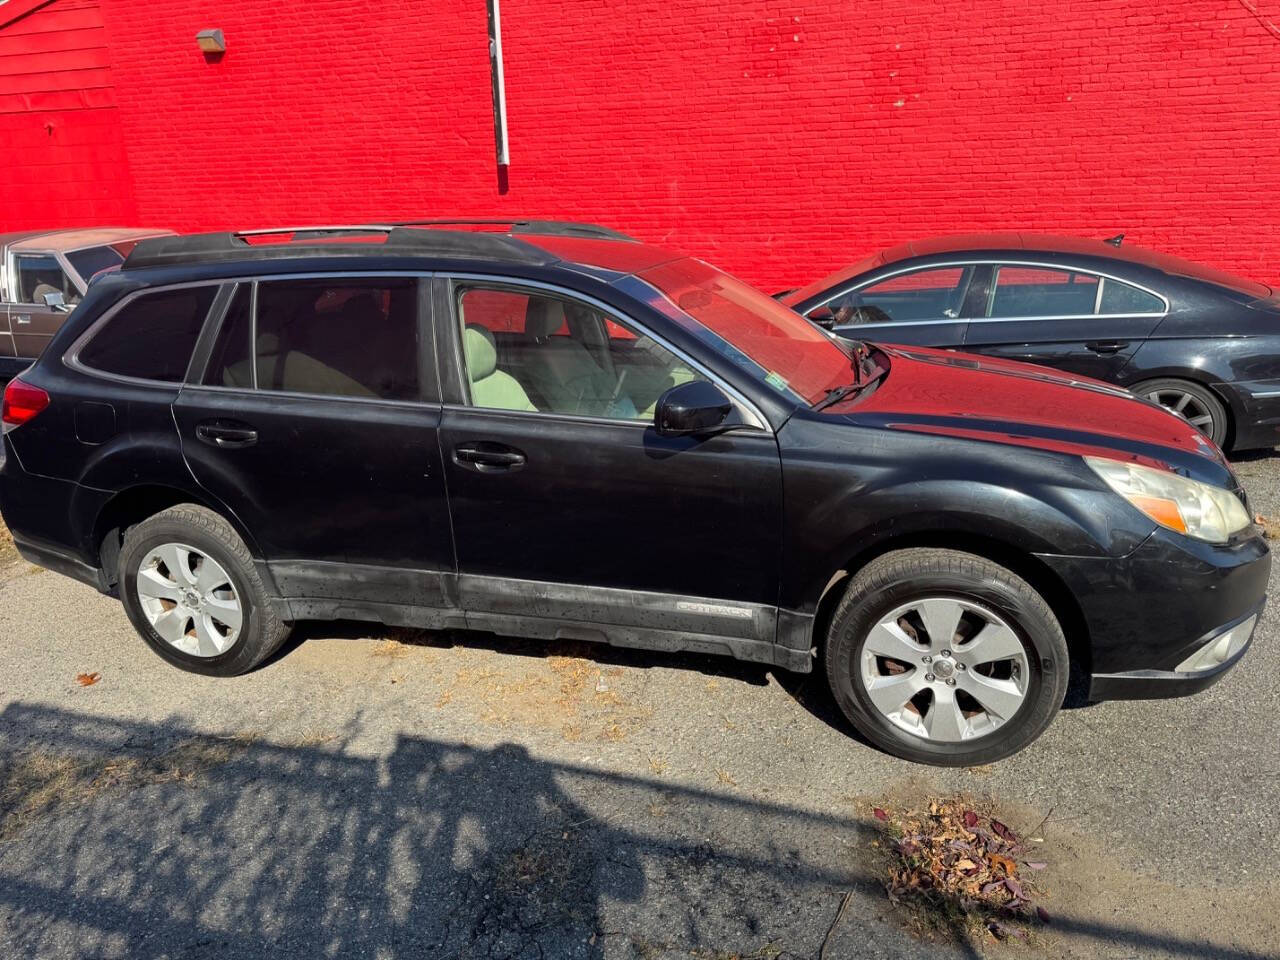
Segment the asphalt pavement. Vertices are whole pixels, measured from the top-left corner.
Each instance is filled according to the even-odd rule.
[[[118,604],[87,587],[0,556],[0,956],[125,957],[858,958],[1016,956],[1254,958],[1280,956],[1280,642],[1280,616],[1268,610],[1247,659],[1220,684],[1191,699],[1107,704],[1064,710],[1044,737],[1017,757],[975,770],[941,771],[888,758],[851,735],[817,680],[711,658],[675,657],[464,634],[399,633],[356,624],[309,626],[266,666],[241,679],[204,679],[166,667],[133,633]],[[1027,944],[1003,945],[902,910],[886,898],[884,844],[872,808],[907,809],[958,791],[995,807],[1015,830],[1041,838],[1043,903],[1051,920]],[[1280,457],[1258,454],[1236,464],[1259,514],[1280,516]]]

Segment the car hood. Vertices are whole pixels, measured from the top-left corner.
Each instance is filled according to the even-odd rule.
[[[1220,450],[1186,421],[1115,386],[1029,364],[934,349],[879,346],[889,357],[889,371],[875,390],[827,409],[862,424],[889,429],[964,438],[1071,454],[1111,457],[1169,469],[1218,485],[1239,486]]]

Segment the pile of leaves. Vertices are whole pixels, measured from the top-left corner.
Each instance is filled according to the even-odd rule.
[[[1041,894],[1026,873],[1044,869],[1046,863],[1028,858],[1029,848],[1010,828],[989,813],[977,813],[964,799],[932,800],[927,813],[913,811],[893,816],[877,806],[874,817],[883,823],[891,853],[887,886],[889,900],[924,909],[950,925],[960,923],[972,932],[983,930],[998,939],[1026,938],[1028,924],[1049,922],[1049,915],[1036,901]]]

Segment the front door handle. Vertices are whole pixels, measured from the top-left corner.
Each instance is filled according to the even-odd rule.
[[[227,421],[213,420],[200,423],[196,428],[196,435],[199,440],[222,449],[249,447],[257,442],[258,434],[256,430],[248,425],[237,421]]]
[[[18,324],[27,325],[31,323],[31,315],[15,315],[14,319]]]
[[[512,471],[520,469],[526,462],[525,453],[504,444],[489,442],[477,442],[456,446],[453,451],[453,458],[456,463],[481,472]]]
[[[1114,340],[1097,340],[1084,343],[1085,347],[1091,351],[1103,355],[1107,355],[1114,354],[1129,346],[1129,342]]]

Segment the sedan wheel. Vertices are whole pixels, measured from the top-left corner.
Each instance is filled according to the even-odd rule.
[[[1188,381],[1172,379],[1163,379],[1133,386],[1134,393],[1161,406],[1185,420],[1220,446],[1224,445],[1227,433],[1227,415],[1223,404],[1205,388]]]

